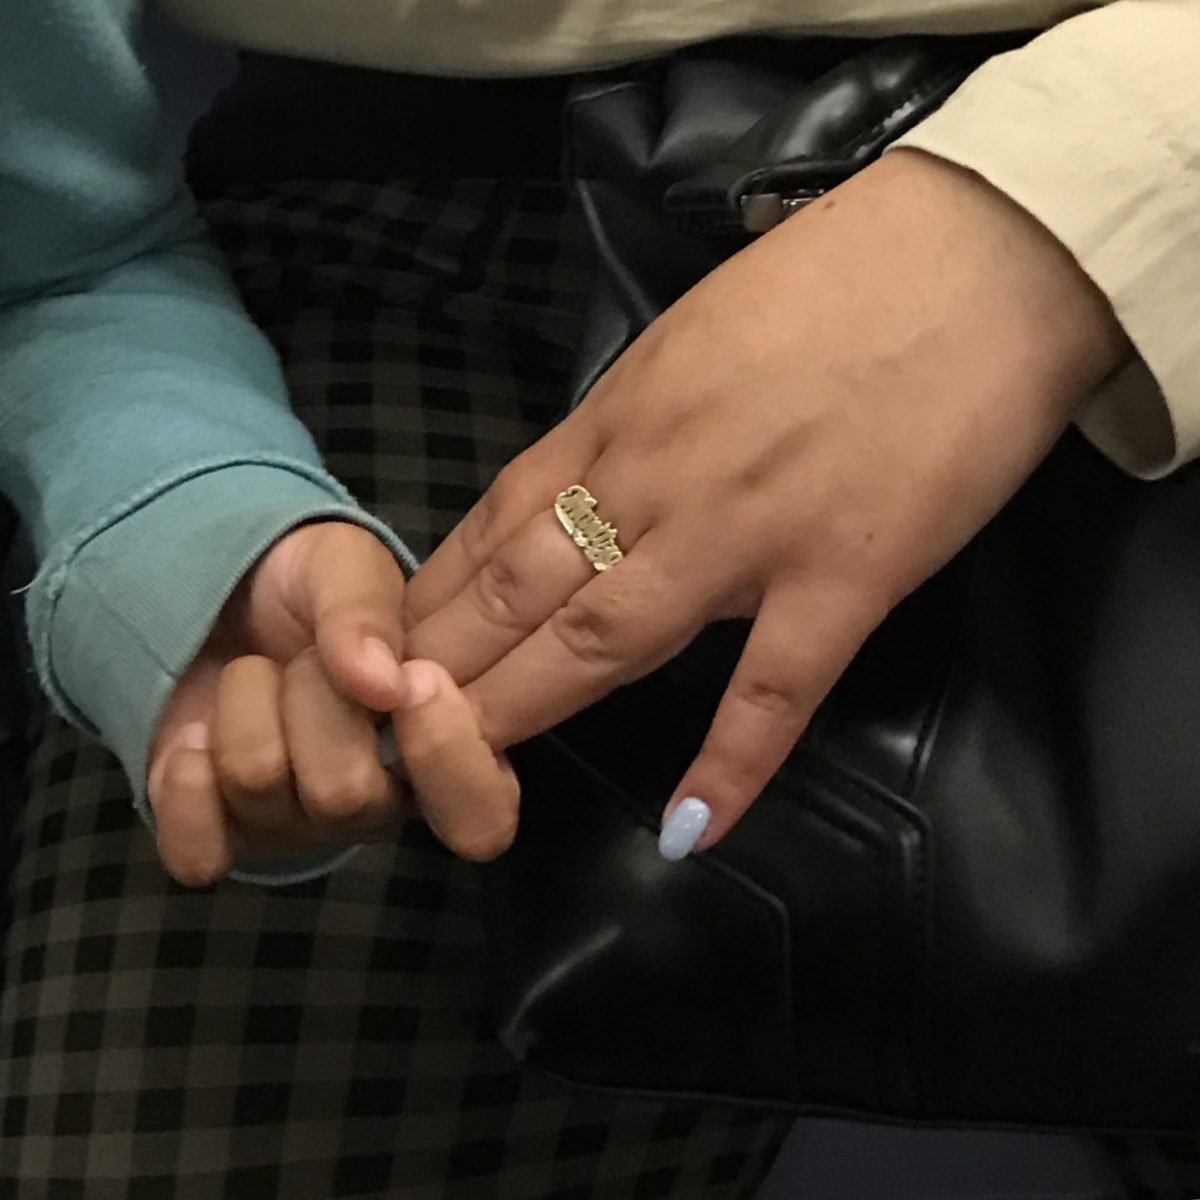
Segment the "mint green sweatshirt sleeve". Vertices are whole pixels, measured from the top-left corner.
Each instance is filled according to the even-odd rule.
[[[135,52],[140,0],[3,0],[0,22],[0,489],[13,500],[35,545],[39,568],[26,596],[29,628],[40,681],[63,713],[112,747],[128,773],[143,817],[148,748],[164,702],[244,570],[274,541],[300,522],[317,518],[349,519],[371,529],[411,568],[412,558],[390,531],[367,515],[321,466],[315,447],[288,407],[284,384],[271,348],[245,315],[215,252],[206,242],[175,160],[159,141],[154,90]],[[316,872],[315,864],[292,864],[286,879]]]

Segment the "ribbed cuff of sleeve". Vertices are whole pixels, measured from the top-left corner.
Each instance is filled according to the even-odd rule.
[[[267,548],[296,525],[320,519],[355,523],[377,534],[409,573],[417,565],[411,553],[388,527],[364,512],[332,477],[303,463],[265,458],[255,461],[212,463],[162,481],[101,517],[44,566],[31,587],[28,606],[31,639],[40,680],[56,706],[69,719],[102,739],[117,755],[130,779],[139,813],[152,826],[145,786],[148,753],[162,710],[178,678],[201,647],[223,605],[243,575]],[[328,871],[353,848],[341,847],[304,861],[242,868],[236,877],[274,884],[298,882]]]
[[[896,144],[920,149],[975,171],[1015,201],[1055,235],[1108,298],[1140,358],[1105,382],[1080,414],[1079,426],[1098,448],[1130,472],[1149,478],[1163,475],[1200,453],[1200,148],[1200,6],[1194,0],[1123,0],[1067,21],[1022,48],[985,63],[941,109]]]

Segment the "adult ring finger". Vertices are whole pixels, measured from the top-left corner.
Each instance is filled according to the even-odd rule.
[[[411,630],[405,651],[414,656],[434,658],[443,663],[458,682],[471,681],[503,657],[602,572],[621,562],[623,555],[615,525],[600,517],[595,499],[585,486],[577,484],[565,489],[483,561],[458,593]]]

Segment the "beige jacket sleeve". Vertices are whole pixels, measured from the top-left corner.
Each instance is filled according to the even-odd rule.
[[[1102,451],[1130,471],[1146,477],[1160,476],[1200,453],[1200,0],[1122,0],[1063,22],[1018,51],[994,59],[977,72],[943,108],[901,141],[975,170],[1016,201],[1059,238],[1109,299],[1140,357],[1102,387],[1082,413],[1079,426]]]

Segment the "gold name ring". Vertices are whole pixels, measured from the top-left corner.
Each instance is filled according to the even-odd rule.
[[[616,528],[602,520],[595,510],[597,501],[582,485],[573,485],[558,495],[553,508],[560,523],[597,571],[605,571],[616,565],[624,556],[618,545]]]

